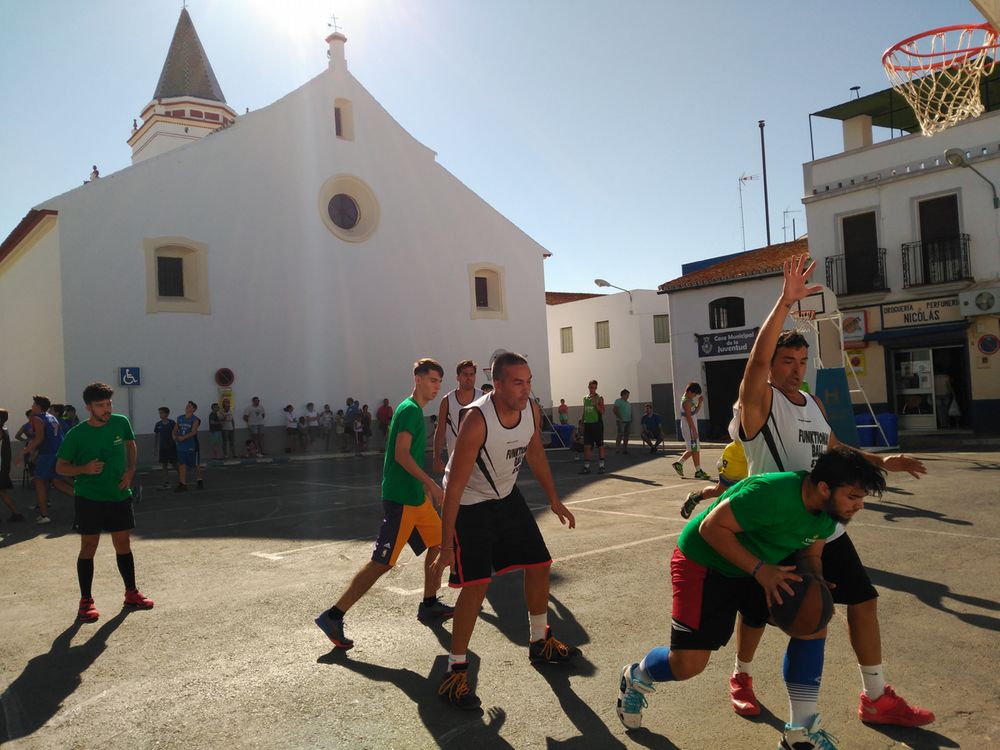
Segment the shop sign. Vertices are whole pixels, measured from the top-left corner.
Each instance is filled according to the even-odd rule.
[[[730,355],[742,355],[749,354],[760,328],[756,328],[721,333],[697,334],[699,355],[700,358]]]
[[[957,296],[881,304],[882,329],[887,329],[911,327],[918,327],[948,322],[959,321],[963,319],[958,302]]]
[[[859,342],[863,341],[868,331],[866,310],[858,310],[854,311],[846,311],[842,313],[842,326],[843,338],[845,342]]]

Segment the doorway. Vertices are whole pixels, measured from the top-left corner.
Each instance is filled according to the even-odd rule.
[[[709,406],[709,437],[713,440],[729,442],[728,426],[733,417],[732,406],[738,399],[740,386],[748,359],[730,359],[705,363],[706,384]]]
[[[896,412],[899,416],[899,424],[901,429],[922,430],[960,428],[965,424],[967,411],[966,385],[968,381],[967,375],[965,349],[959,345],[897,350],[893,352],[893,371],[895,387]]]

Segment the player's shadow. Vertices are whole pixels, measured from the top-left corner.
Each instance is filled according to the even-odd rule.
[[[546,737],[546,747],[553,748],[579,749],[599,747],[604,748],[620,748],[626,746],[613,735],[603,720],[575,691],[569,681],[572,676],[580,676],[592,677],[596,672],[595,666],[581,654],[573,660],[571,664],[543,664],[535,666],[535,670],[549,685],[557,699],[564,714],[573,724],[580,734],[564,740]]]
[[[972,526],[972,522],[963,519],[951,518],[940,512],[905,504],[888,501],[882,502],[872,502],[865,500],[865,510],[883,514],[884,520],[894,522],[900,519],[917,518],[924,518],[949,524],[964,526]]]
[[[960,748],[960,744],[949,738],[925,727],[911,728],[883,725],[869,725],[869,728],[891,739],[901,747],[912,748],[912,750],[940,750],[944,748]]]
[[[625,482],[641,484],[649,486],[654,486],[659,487],[664,485],[660,482],[655,480],[644,479],[615,472],[606,473],[603,478],[610,478]]]
[[[81,684],[83,674],[106,649],[109,636],[121,625],[131,610],[123,608],[119,613],[104,622],[83,644],[71,645],[73,638],[84,625],[77,620],[56,637],[47,653],[34,657],[3,693],[2,700],[5,710],[0,713],[0,720],[6,719],[5,725],[0,726],[0,743],[28,736],[35,732],[56,714],[64,702]]]
[[[873,568],[868,568],[871,580],[876,585],[911,594],[928,606],[952,615],[961,621],[976,627],[992,631],[1000,631],[1000,618],[989,615],[960,611],[947,606],[945,602],[949,600],[965,605],[1000,613],[1000,602],[974,596],[952,592],[949,586],[923,578],[917,578]]]
[[[481,747],[486,748],[514,748],[498,734],[506,720],[506,714],[502,709],[495,707],[485,710],[460,710],[441,701],[437,695],[438,685],[447,668],[447,656],[443,655],[436,658],[429,674],[425,677],[412,670],[352,660],[346,651],[334,649],[317,659],[319,663],[341,666],[369,680],[388,683],[402,691],[416,706],[422,722],[439,748]],[[479,671],[479,657],[470,651],[468,655],[471,688],[475,689],[475,676]]]
[[[495,577],[489,587],[486,598],[493,611],[481,610],[479,617],[482,622],[492,625],[514,644],[526,649],[529,637],[526,607],[523,592],[523,572],[517,571]],[[572,614],[550,590],[548,622],[555,637],[562,641],[578,647],[590,642],[586,632]],[[560,578],[558,571],[550,570],[550,587],[555,588]]]

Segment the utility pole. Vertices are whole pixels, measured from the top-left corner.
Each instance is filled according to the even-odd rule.
[[[765,141],[764,136],[765,120],[759,120],[758,125],[760,130],[761,152],[763,181],[765,218],[767,245],[771,246],[771,240],[769,216],[768,191],[766,164]]]
[[[741,220],[742,246],[744,251],[746,250],[745,229],[744,215],[742,193],[743,187],[746,182],[759,179],[759,175],[749,175],[743,174],[738,179],[740,212]]]

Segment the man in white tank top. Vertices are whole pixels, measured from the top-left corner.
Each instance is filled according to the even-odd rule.
[[[453,453],[458,434],[460,411],[484,394],[475,385],[477,366],[473,360],[467,359],[458,363],[456,370],[458,386],[442,398],[433,439],[433,461],[432,468],[435,473],[443,473],[442,450],[446,448],[448,457]]]
[[[558,497],[539,433],[540,409],[531,399],[531,372],[524,357],[508,352],[499,355],[491,367],[495,390],[471,403],[462,417],[457,443],[448,463],[444,480],[445,496],[442,512],[443,543],[438,566],[451,568],[450,586],[461,589],[455,609],[448,669],[437,691],[440,698],[458,708],[477,709],[481,702],[469,688],[467,650],[479,612],[493,575],[523,568],[525,597],[529,616],[529,660],[535,664],[564,662],[579,654],[579,650],[556,640],[547,624],[550,556],[530,509],[515,484],[519,470],[526,459],[560,522],[575,528],[575,518]]]
[[[808,342],[797,330],[781,331],[792,305],[822,288],[807,284],[815,265],[805,254],[785,260],[782,293],[758,334],[740,386],[740,420],[739,437],[744,446],[751,475],[776,471],[810,470],[819,454],[840,444],[828,422],[821,401],[800,390],[808,362]],[[824,577],[837,586],[832,591],[835,602],[846,604],[850,640],[856,654],[864,686],[858,710],[859,718],[866,723],[918,726],[935,720],[932,712],[908,704],[886,684],[883,677],[880,632],[876,605],[878,596],[849,537],[839,523],[837,531],[826,540],[822,556]],[[760,705],[753,693],[750,665],[764,630],[763,623],[741,622],[737,634],[737,663],[730,685],[733,708],[739,715],[759,715]],[[921,461],[904,455],[885,456],[859,451],[869,463],[887,471],[905,471],[917,478],[927,471]],[[789,685],[790,702],[798,715],[786,727],[786,737],[808,737],[808,730],[818,715],[814,712],[819,686],[808,710],[791,697],[797,686]],[[813,716],[801,717],[810,709]]]

